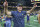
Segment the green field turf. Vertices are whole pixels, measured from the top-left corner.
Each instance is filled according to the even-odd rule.
[[[37,16],[30,16],[30,25],[27,24],[27,17],[25,17],[25,27],[40,27],[40,25],[37,20]],[[4,21],[1,23],[0,21],[0,27],[2,26],[3,27]],[[12,27],[13,27],[13,21],[12,23]]]
[[[26,19],[26,18],[25,16],[25,27],[40,27],[40,25],[37,20],[37,16],[30,16],[30,25],[27,25],[26,22],[27,24]]]

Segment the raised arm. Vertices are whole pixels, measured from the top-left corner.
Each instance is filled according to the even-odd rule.
[[[35,3],[34,6],[30,9],[32,10],[27,11],[27,13],[31,13],[36,7],[37,5]]]
[[[8,11],[8,2],[5,0],[4,5],[3,3],[5,11],[5,12],[7,15],[11,15],[11,13],[12,12]]]

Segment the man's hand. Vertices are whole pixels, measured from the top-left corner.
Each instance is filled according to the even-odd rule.
[[[33,6],[33,7],[37,7],[37,6],[36,2]]]
[[[4,5],[3,3],[4,7],[8,8],[6,7],[8,7],[8,2],[5,0]]]

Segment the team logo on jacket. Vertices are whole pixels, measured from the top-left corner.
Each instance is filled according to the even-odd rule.
[[[22,15],[23,15],[23,14],[22,13]]]

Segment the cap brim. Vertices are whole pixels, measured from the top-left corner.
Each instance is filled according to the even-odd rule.
[[[24,7],[21,5],[19,5],[19,7]]]

